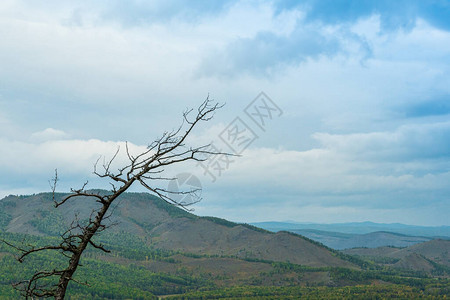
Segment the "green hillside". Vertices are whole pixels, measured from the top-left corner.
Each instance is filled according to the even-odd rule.
[[[123,196],[109,221],[119,223],[94,239],[112,251],[108,254],[89,247],[75,278],[90,285],[69,284],[70,299],[151,299],[161,295],[184,295],[189,299],[216,299],[218,294],[231,299],[238,297],[250,299],[259,297],[294,299],[302,295],[327,298],[331,295],[347,295],[351,292],[361,296],[374,295],[383,295],[387,298],[395,295],[416,297],[448,294],[449,279],[447,272],[438,276],[418,272],[385,267],[377,263],[342,254],[295,234],[284,232],[270,233],[249,225],[238,224],[214,217],[199,217],[174,207],[151,195],[139,193],[128,193]],[[28,196],[10,196],[0,201],[0,214],[2,218],[0,237],[12,243],[24,245],[42,245],[56,243],[61,232],[76,213],[81,221],[89,215],[96,204],[83,202],[83,199],[67,203],[59,209],[53,209],[50,193]],[[43,268],[53,269],[66,260],[52,252],[36,254],[21,264],[14,260],[15,250],[0,242],[0,299],[13,299],[20,296],[11,288],[11,283],[26,279],[34,272]]]
[[[366,248],[358,248],[345,250],[344,253],[351,255],[356,255],[367,260],[375,261],[386,266],[397,269],[421,271],[430,274],[441,275],[450,273],[450,241],[437,239],[430,241],[413,245],[409,247],[400,248],[392,247],[381,247],[372,249]]]
[[[328,248],[297,235],[282,232],[275,234],[247,224],[239,224],[218,218],[210,217],[198,217],[149,194],[143,193],[126,193],[117,200],[117,206],[113,208],[114,212],[104,225],[118,223],[109,229],[110,232],[125,233],[144,239],[149,246],[159,249],[182,251],[187,253],[228,256],[255,259],[296,263],[316,267],[328,266],[345,267],[356,267],[351,263],[336,256]],[[69,202],[57,209],[52,208],[52,196],[49,192],[25,197],[10,196],[1,201],[0,212],[8,216],[10,221],[4,225],[5,232],[22,233],[41,236],[59,236],[69,225],[76,216],[82,222],[87,219],[98,203],[82,198]],[[56,198],[62,198],[65,194],[57,194]],[[101,193],[106,191],[97,191]]]

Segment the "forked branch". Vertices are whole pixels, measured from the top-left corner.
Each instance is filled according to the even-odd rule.
[[[212,101],[208,98],[195,110],[191,109],[184,111],[181,125],[169,132],[165,132],[162,136],[150,143],[146,149],[140,153],[136,154],[131,153],[128,143],[125,143],[125,155],[128,163],[113,172],[113,165],[117,157],[121,154],[119,147],[110,160],[106,161],[99,167],[100,157],[94,165],[94,174],[100,178],[109,180],[112,187],[111,191],[105,195],[90,190],[86,190],[87,182],[79,189],[72,189],[70,194],[61,199],[56,199],[55,193],[58,180],[58,174],[56,169],[54,178],[50,182],[54,204],[56,208],[64,204],[71,199],[83,198],[83,202],[91,199],[96,202],[100,203],[100,207],[91,214],[86,224],[80,224],[77,219],[65,233],[61,235],[61,241],[59,245],[53,246],[35,247],[31,246],[20,247],[4,241],[8,245],[12,247],[21,254],[16,258],[21,262],[29,255],[43,251],[56,251],[69,259],[67,267],[60,270],[39,271],[28,280],[17,283],[15,287],[21,290],[24,297],[55,297],[55,299],[64,299],[69,281],[74,281],[73,276],[78,267],[83,253],[88,245],[105,252],[111,252],[102,245],[96,243],[92,240],[97,234],[110,227],[104,223],[111,215],[110,208],[115,200],[137,182],[149,191],[167,202],[177,205],[185,209],[190,205],[201,200],[198,195],[199,189],[194,189],[187,191],[172,191],[158,187],[157,182],[173,180],[173,178],[163,176],[166,167],[171,165],[189,161],[204,161],[211,155],[223,154],[228,156],[233,154],[211,151],[209,145],[190,147],[186,146],[186,140],[194,128],[201,122],[210,121],[216,110],[223,106]],[[173,195],[190,194],[194,196],[194,200],[188,203],[174,199]],[[49,286],[44,279],[56,278],[58,282]]]

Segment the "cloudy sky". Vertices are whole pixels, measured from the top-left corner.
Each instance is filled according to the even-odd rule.
[[[216,216],[242,222],[285,220],[326,223],[356,221],[393,222],[424,225],[449,225],[450,197],[450,6],[447,0],[411,1],[314,1],[194,1],[171,0],[157,1],[122,0],[108,1],[47,1],[1,0],[0,5],[0,196],[50,191],[48,181],[57,167],[60,178],[59,192],[79,187],[88,179],[92,188],[103,185],[92,176],[92,165],[100,155],[109,156],[127,140],[137,152],[166,130],[176,129],[184,109],[197,106],[208,96],[225,105],[208,124],[200,126],[191,138],[192,143],[212,143],[223,150],[230,151],[223,139],[225,129],[239,122],[246,125],[255,139],[214,179],[197,165],[178,166],[171,175],[186,172],[196,175],[203,185],[203,201],[195,206],[197,214]],[[261,102],[251,102],[263,91],[272,100],[265,103],[276,107],[261,128],[246,114]],[[259,104],[260,112],[268,116],[267,111]]]

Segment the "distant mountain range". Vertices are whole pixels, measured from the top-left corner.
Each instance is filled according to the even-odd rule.
[[[154,295],[168,296],[179,293],[181,299],[215,299],[226,294],[231,298],[259,299],[263,295],[268,299],[309,297],[327,299],[342,295],[363,295],[368,298],[380,297],[388,299],[400,295],[404,298],[418,298],[422,293],[439,296],[447,293],[450,270],[448,266],[449,241],[433,240],[429,237],[411,237],[396,233],[381,232],[369,233],[344,233],[325,231],[318,229],[302,229],[286,223],[274,223],[279,227],[265,227],[278,232],[268,231],[252,225],[235,223],[215,217],[199,217],[167,203],[161,199],[145,193],[125,193],[118,199],[106,224],[118,223],[94,238],[96,242],[104,245],[112,253],[104,253],[92,247],[87,249],[83,259],[83,266],[77,274],[92,285],[88,286],[71,285],[69,293],[77,299],[158,299]],[[53,244],[77,215],[80,223],[87,219],[97,204],[90,199],[82,198],[69,201],[57,209],[53,208],[52,194],[48,193],[26,196],[8,196],[0,201],[0,238],[16,244],[34,245]],[[13,260],[14,249],[0,242],[0,299],[18,299],[18,295],[9,284],[24,279],[44,265],[53,266],[61,263],[64,258],[46,252],[38,254],[21,265]],[[309,238],[317,239],[338,249],[362,244],[376,247],[381,240],[404,245],[417,244],[403,249],[387,247],[368,249],[359,248],[341,252],[327,247]],[[68,194],[55,194],[58,199]]]
[[[321,243],[331,248],[339,250],[360,247],[373,248],[385,246],[406,247],[435,239],[450,239],[450,226],[433,227],[415,226],[400,224],[382,224],[369,222],[355,223],[321,224],[310,224],[279,222],[262,222],[251,224],[273,232],[283,231],[287,231],[299,234]]]
[[[386,224],[382,223],[364,222],[339,223],[327,224],[305,223],[283,222],[259,222],[255,223],[251,223],[252,225],[266,229],[275,232],[283,230],[287,231],[308,229],[309,230],[316,230],[355,234],[365,234],[380,231],[384,231],[406,235],[432,237],[433,238],[446,237],[450,238],[450,226],[424,226],[408,225],[397,223]]]
[[[359,247],[374,248],[383,246],[406,247],[416,244],[432,240],[430,237],[421,237],[411,236],[383,231],[379,231],[365,234],[353,234],[304,229],[305,230],[293,230],[291,231],[319,242],[331,248],[339,250]]]

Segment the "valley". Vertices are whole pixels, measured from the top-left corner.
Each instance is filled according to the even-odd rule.
[[[301,295],[344,295],[350,291],[362,296],[374,293],[389,297],[393,295],[415,296],[422,295],[449,295],[448,240],[427,240],[405,248],[365,248],[337,251],[309,238],[287,231],[273,232],[246,224],[239,224],[213,217],[200,217],[168,204],[160,199],[145,193],[125,193],[107,222],[114,225],[94,240],[109,249],[112,253],[104,253],[92,247],[88,249],[75,278],[82,282],[87,281],[89,286],[70,283],[69,292],[71,299],[82,299],[86,297],[98,299],[151,299],[164,296],[168,299],[182,299],[183,295],[191,299],[204,299],[213,298],[220,294],[231,298],[244,296],[249,299],[260,297],[287,299]],[[87,218],[96,204],[79,200],[67,203],[58,209],[52,209],[51,193],[45,193],[27,196],[9,196],[0,201],[0,235],[2,239],[18,244],[46,245],[58,242],[58,237],[77,213],[80,222]],[[26,278],[33,272],[45,266],[54,268],[65,262],[64,257],[44,252],[20,264],[13,259],[14,249],[0,242],[0,293],[4,299],[19,296],[9,284]]]

